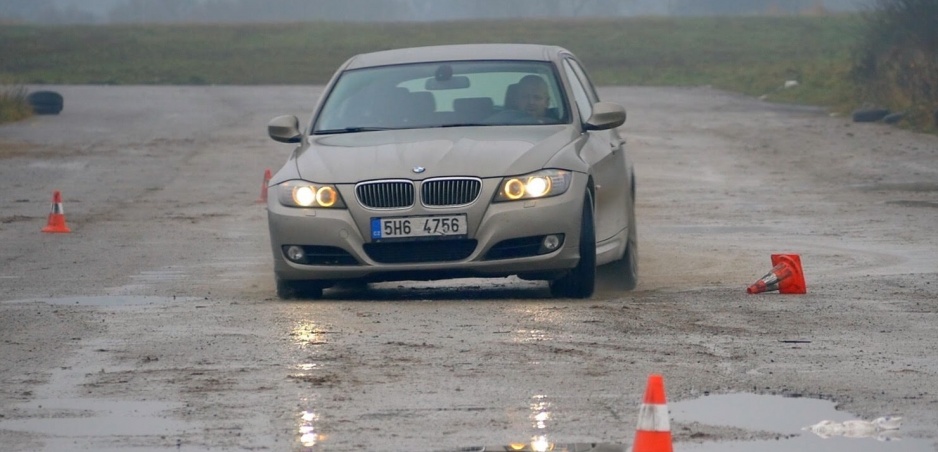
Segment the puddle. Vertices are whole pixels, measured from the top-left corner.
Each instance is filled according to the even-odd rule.
[[[155,436],[178,435],[190,428],[187,423],[162,417],[176,408],[174,404],[150,401],[110,401],[95,399],[65,399],[51,400],[38,400],[21,406],[30,410],[33,416],[25,419],[0,420],[0,430],[12,430],[44,435],[45,450],[68,450],[75,447],[75,439],[97,438],[112,436]]]
[[[698,422],[702,424],[740,428],[756,432],[778,433],[778,439],[749,441],[736,441],[695,444],[683,442],[675,445],[675,450],[686,451],[747,451],[790,452],[814,450],[829,452],[880,452],[884,451],[933,452],[932,441],[915,438],[903,438],[903,427],[898,430],[883,430],[858,437],[834,436],[824,438],[804,428],[825,420],[840,422],[862,418],[846,412],[836,410],[833,402],[817,399],[748,394],[709,395],[698,399],[669,403],[672,431],[682,423]],[[882,413],[883,417],[896,413]],[[910,419],[903,419],[904,424],[909,423]]]
[[[464,447],[453,450],[443,450],[438,452],[472,452],[499,451],[522,452],[626,452],[626,445],[599,443],[556,443],[551,440],[554,417],[554,403],[547,395],[534,395],[528,406],[528,420],[530,424],[532,436],[529,441],[511,443],[506,445],[494,446],[476,446]]]
[[[159,305],[175,301],[200,300],[199,298],[156,297],[138,296],[83,296],[79,297],[48,298],[42,299],[29,299],[5,301],[2,303],[46,303],[52,305],[87,306],[98,307],[119,307],[134,306]]]

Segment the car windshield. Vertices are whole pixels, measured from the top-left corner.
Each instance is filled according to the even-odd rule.
[[[313,126],[313,134],[327,134],[396,129],[474,126],[557,124],[570,122],[567,104],[552,65],[546,62],[522,61],[458,61],[384,66],[350,70],[342,73],[328,95]]]

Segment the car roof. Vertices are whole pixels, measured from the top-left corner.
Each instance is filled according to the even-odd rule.
[[[346,69],[354,69],[368,67],[425,62],[473,60],[519,60],[552,61],[561,53],[567,51],[561,47],[535,44],[462,44],[458,45],[448,45],[417,47],[388,50],[362,54],[352,57],[347,63]]]

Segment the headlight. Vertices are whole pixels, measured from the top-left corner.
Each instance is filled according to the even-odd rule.
[[[284,206],[291,207],[332,208],[346,208],[337,189],[334,185],[328,184],[319,184],[297,180],[291,180],[283,183],[277,186],[277,193],[279,202]]]
[[[505,178],[502,182],[494,201],[499,202],[550,197],[562,194],[569,188],[571,177],[571,172],[562,170],[551,169],[520,176]]]

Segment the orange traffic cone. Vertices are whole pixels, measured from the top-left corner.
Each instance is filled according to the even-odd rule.
[[[266,203],[268,196],[268,186],[270,181],[272,177],[272,172],[268,167],[265,171],[263,181],[262,180],[261,193],[259,199],[255,202],[260,203]]]
[[[52,210],[48,217],[47,225],[40,231],[46,233],[70,233],[71,231],[66,224],[64,213],[62,206],[62,200],[60,191],[55,190],[53,194],[53,201]]]
[[[663,377],[657,374],[653,374],[649,376],[644,399],[639,411],[638,422],[632,452],[673,452],[669,415],[666,400]]]
[[[773,268],[767,274],[747,288],[747,293],[752,294],[756,294],[764,292],[777,290],[782,294],[806,294],[806,286],[799,254],[773,254],[771,257]]]

